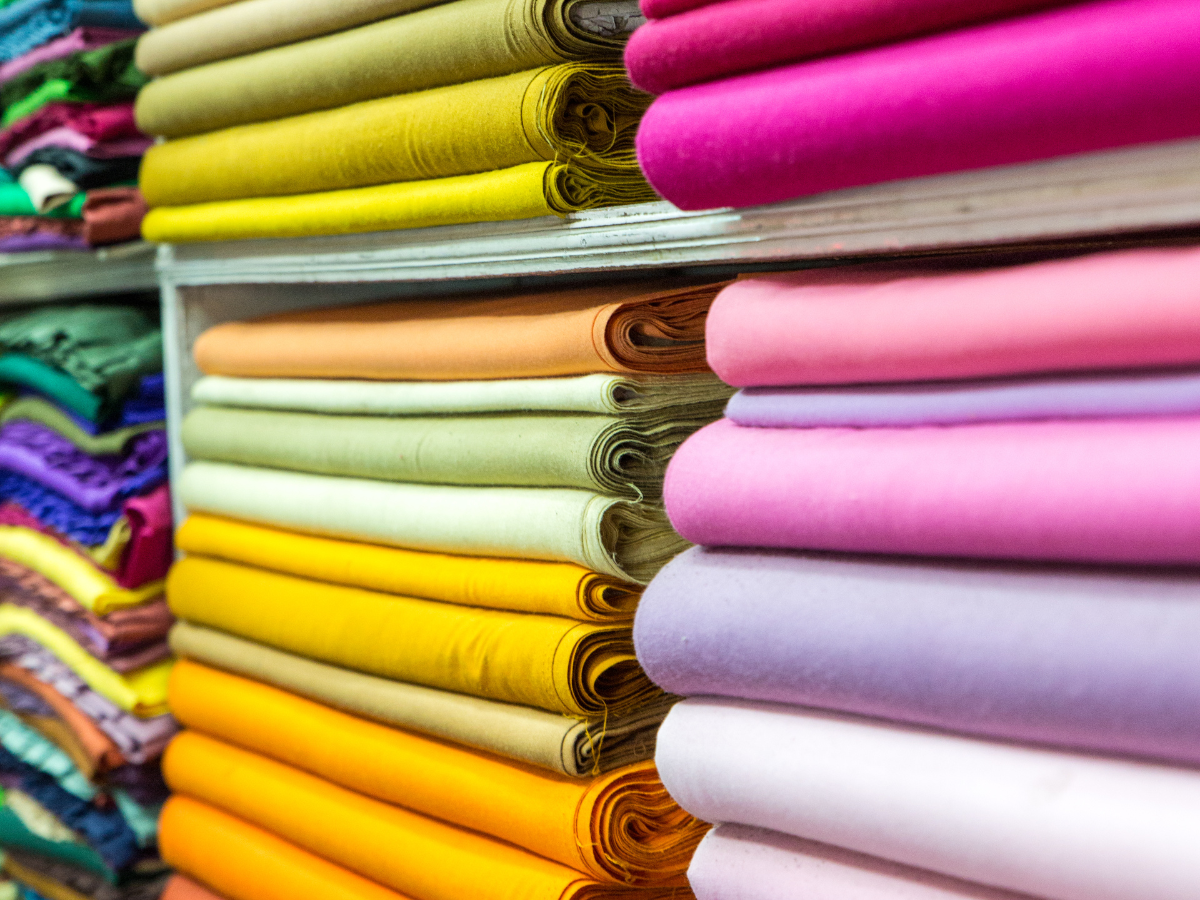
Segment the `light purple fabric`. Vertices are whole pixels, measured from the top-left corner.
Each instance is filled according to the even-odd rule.
[[[992,737],[1200,764],[1200,573],[1163,574],[949,563],[692,548],[668,564],[645,591],[635,619],[634,638],[639,661],[653,681],[669,693],[763,700],[863,715]]]
[[[1182,415],[1200,413],[1200,371],[1077,377],[1056,377],[840,387],[746,388],[732,397],[726,407],[726,417],[740,426],[780,428],[833,427],[894,427],[985,422]]]
[[[71,149],[97,159],[107,159],[143,155],[153,144],[153,139],[146,137],[124,138],[109,140],[97,140],[66,126],[46,131],[13,149],[4,160],[5,167],[16,169],[24,159],[36,150],[48,147],[60,147]]]
[[[137,37],[141,32],[99,27],[79,27],[68,34],[50,41],[31,51],[0,65],[0,83],[8,80],[38,64],[67,57],[77,52],[98,48],[109,44]]]
[[[0,253],[17,253],[43,251],[76,251],[87,250],[88,246],[82,236],[72,237],[53,233],[42,232],[31,234],[19,234],[0,237]]]
[[[1103,0],[866,51],[794,65],[668,92],[651,104],[637,136],[639,159],[649,181],[666,199],[684,209],[765,204],[848,187],[1200,135],[1200,4],[1192,0]]]

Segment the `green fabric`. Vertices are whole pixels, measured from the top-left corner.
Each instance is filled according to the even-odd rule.
[[[148,314],[137,307],[92,305],[65,307],[49,306],[0,324],[0,347],[7,351],[36,358],[69,374],[82,389],[112,402],[120,401],[142,377],[162,370],[161,330]]]
[[[25,763],[54,778],[64,790],[83,800],[90,800],[96,796],[96,789],[78,769],[72,760],[57,746],[35,730],[26,725],[12,712],[0,709],[0,746]]]
[[[0,216],[30,216],[39,215],[30,197],[22,186],[12,181],[0,181]],[[44,215],[54,218],[80,218],[86,195],[82,192],[75,195],[70,201],[55,208]]]
[[[28,830],[17,815],[9,807],[0,807],[0,847],[19,849],[44,856],[64,861],[100,875],[112,883],[116,883],[116,875],[104,862],[97,852],[84,844],[69,842],[55,842],[46,840]]]
[[[0,424],[11,421],[24,420],[36,422],[57,432],[90,456],[119,454],[131,438],[144,432],[164,428],[166,424],[161,421],[130,426],[96,435],[91,434],[83,429],[70,417],[53,404],[37,396],[28,396],[15,399],[0,408]]]
[[[390,418],[328,415],[207,407],[194,410],[183,424],[183,445],[192,458],[317,473],[392,481],[441,484],[579,488],[632,499],[659,498],[667,462],[681,442],[693,432],[721,416],[723,403],[667,410],[657,415],[617,417],[577,415],[493,415]]]
[[[136,40],[127,40],[92,50],[81,51],[66,57],[40,63],[0,85],[0,106],[4,111],[0,123],[7,126],[52,102],[59,101],[94,102],[107,103],[132,98],[149,79],[134,66],[133,57]]]
[[[76,415],[94,422],[99,420],[102,407],[101,398],[83,389],[74,378],[32,357],[21,354],[11,353],[0,355],[0,383],[20,385],[44,395]]]

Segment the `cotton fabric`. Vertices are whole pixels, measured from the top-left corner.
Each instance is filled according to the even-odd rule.
[[[658,696],[637,666],[627,626],[583,623],[568,619],[485,610],[325,584],[200,557],[188,557],[176,563],[168,578],[168,601],[176,617],[321,661],[393,679],[571,715],[588,716],[608,711],[618,715]],[[254,605],[246,605],[245,597],[255,597]]]
[[[986,742],[788,708],[743,702],[695,699],[676,705],[660,732],[656,761],[665,785],[684,808],[705,820],[755,825],[998,888],[1065,900],[1117,900],[1135,896],[1149,900],[1186,900],[1200,880],[1200,866],[1187,837],[1196,828],[1200,775],[1193,771]]]
[[[35,422],[51,429],[61,435],[82,451],[92,456],[101,456],[121,453],[132,438],[144,432],[163,428],[163,422],[150,422],[117,428],[98,433],[93,433],[81,427],[79,423],[57,406],[35,395],[19,396],[0,406],[0,424],[16,421]]]

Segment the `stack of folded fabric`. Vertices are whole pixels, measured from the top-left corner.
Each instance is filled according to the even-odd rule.
[[[162,592],[172,554],[159,330],[151,313],[137,306],[91,305],[47,308],[0,322],[0,381],[6,388],[0,408],[0,788],[0,853],[5,874],[51,900],[84,896],[112,900],[157,897],[165,882],[156,848],[156,814],[166,795],[158,760],[177,727],[165,711],[171,618]]]
[[[1200,136],[1200,96],[1192,89],[1200,73],[1200,6],[1190,0],[989,0],[967,3],[933,0],[648,0],[643,4],[651,20],[630,40],[625,58],[634,84],[661,95],[649,108],[637,138],[638,157],[650,182],[665,198],[685,209],[765,204],[855,186]]]
[[[340,898],[420,899],[687,897],[685,869],[706,827],[670,801],[649,759],[670,699],[650,684],[632,653],[631,621],[643,584],[686,544],[669,528],[660,500],[667,457],[686,436],[717,417],[730,392],[704,365],[703,322],[718,286],[675,283],[589,287],[501,297],[464,296],[318,311],[215,326],[196,341],[195,358],[202,372],[183,431],[189,459],[179,490],[190,515],[176,538],[185,557],[172,568],[167,597],[179,621],[170,640],[181,659],[171,677],[170,708],[187,730],[167,750],[164,772],[174,794],[163,813],[161,845],[181,898],[217,893],[232,900],[282,900],[318,890]]]
[[[700,544],[669,564],[646,590],[633,630],[639,659],[657,685],[690,698],[673,708],[660,732],[656,760],[668,791],[691,813],[720,824],[701,845],[689,873],[697,897],[746,900],[823,897],[1003,900],[1029,895],[1056,900],[1179,900],[1200,895],[1200,861],[1190,836],[1200,830],[1200,573],[1200,302],[1200,249],[1125,252],[988,270],[905,271],[870,268],[745,279],[726,289],[714,304],[708,326],[708,359],[723,379],[742,388],[719,421],[685,441],[671,463],[665,485],[666,509],[682,535]]]
[[[0,8],[0,252],[58,249],[77,250],[137,239],[145,207],[135,183],[141,158],[151,141],[139,132],[134,121],[132,99],[145,81],[132,62],[136,38],[142,30],[129,0],[15,0]]]
[[[363,0],[338,4],[273,0],[197,3],[180,0],[144,0],[138,11],[156,26],[138,42],[137,64],[157,78],[138,95],[137,120],[145,132],[170,139],[147,153],[140,184],[152,209],[143,226],[146,239],[172,242],[380,231],[412,227],[529,218],[655,198],[636,164],[633,133],[650,98],[630,86],[619,60],[624,41],[641,19],[636,0],[455,0],[435,6],[428,0]]]

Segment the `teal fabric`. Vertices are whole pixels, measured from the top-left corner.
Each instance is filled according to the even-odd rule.
[[[17,353],[10,353],[0,356],[0,382],[26,387],[43,395],[74,414],[93,422],[99,422],[103,405],[102,398],[86,390],[71,376],[30,356]]]
[[[48,841],[29,831],[14,812],[7,807],[0,807],[0,847],[19,849],[64,861],[96,873],[102,876],[111,883],[116,883],[116,875],[96,852],[84,844]]]
[[[115,789],[111,793],[123,817],[136,836],[140,847],[146,848],[154,845],[157,839],[158,821],[162,806],[150,807],[143,806],[123,789]]]
[[[94,786],[77,768],[73,761],[58,747],[39,733],[26,725],[14,714],[6,710],[0,710],[0,744],[17,758],[54,778],[63,789],[80,798],[89,801],[94,798],[97,792]]]

